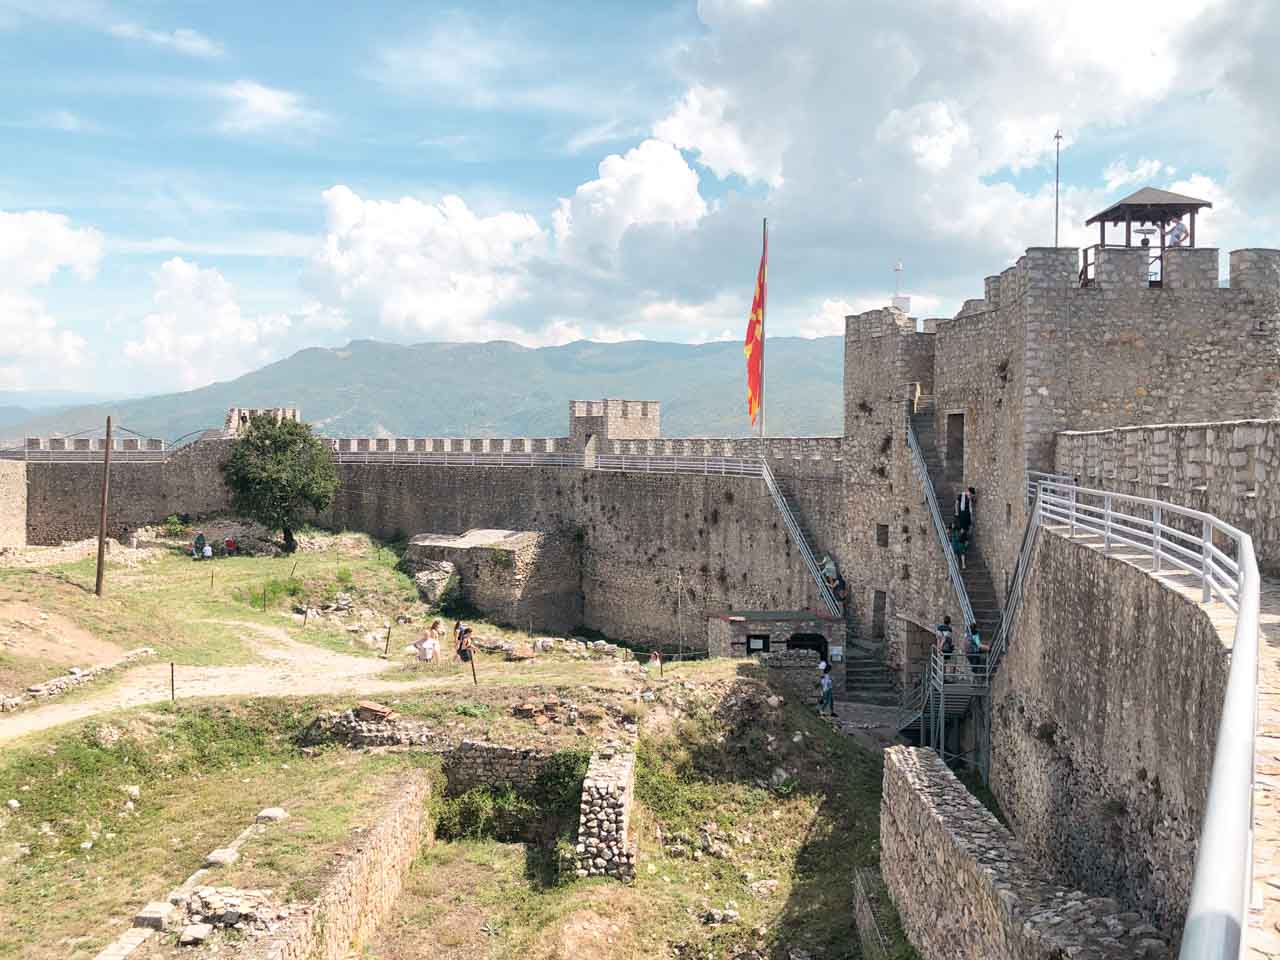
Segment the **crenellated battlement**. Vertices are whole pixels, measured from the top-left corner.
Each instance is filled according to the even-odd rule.
[[[278,422],[286,420],[297,421],[301,420],[299,409],[295,407],[249,408],[232,407],[228,411],[224,424],[224,433],[229,436],[238,436],[241,431],[247,427],[251,418],[261,415],[267,415],[272,417]]]
[[[600,441],[611,439],[650,439],[660,437],[660,404],[656,401],[613,399],[604,399],[595,401],[575,400],[570,401],[570,438],[583,447],[591,438]]]

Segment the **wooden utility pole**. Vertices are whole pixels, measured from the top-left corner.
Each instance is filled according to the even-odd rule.
[[[104,570],[105,558],[105,546],[107,527],[107,509],[109,489],[109,473],[112,443],[112,419],[109,415],[106,420],[106,426],[101,493],[100,515],[97,560],[95,594],[101,598],[103,591]]]

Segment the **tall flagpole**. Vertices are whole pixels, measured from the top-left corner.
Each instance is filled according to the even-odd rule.
[[[762,294],[760,328],[760,392],[759,401],[760,423],[760,439],[765,438],[765,356],[764,352],[765,344],[765,317],[767,309],[767,216],[763,221],[763,240],[762,255],[765,265],[764,287]]]

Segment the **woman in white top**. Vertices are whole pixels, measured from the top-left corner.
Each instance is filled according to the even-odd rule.
[[[440,622],[437,618],[419,639],[415,646],[417,653],[418,662],[438,663],[440,635]]]

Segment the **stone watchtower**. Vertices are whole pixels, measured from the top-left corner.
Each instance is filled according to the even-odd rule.
[[[636,440],[657,439],[660,435],[660,402],[616,399],[604,399],[594,401],[570,400],[570,440],[575,448],[590,453],[596,453],[599,443],[608,440]]]

